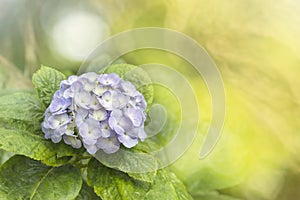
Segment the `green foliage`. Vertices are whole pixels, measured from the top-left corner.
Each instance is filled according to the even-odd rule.
[[[158,164],[156,160],[151,154],[138,152],[131,152],[133,151],[129,149],[127,150],[120,150],[115,153],[111,154],[107,154],[102,151],[98,151],[95,155],[95,159],[96,158],[103,164],[108,167],[117,169],[123,172],[133,172],[131,171],[140,172],[149,172],[157,170]]]
[[[94,187],[94,191],[103,199],[107,200],[138,199],[142,199],[145,197],[146,193],[149,188],[149,184],[134,180],[124,173],[104,166],[94,159],[89,162],[87,180],[89,185]]]
[[[138,91],[142,93],[146,101],[148,106],[147,108],[149,109],[149,104],[150,106],[153,100],[154,91],[152,83],[150,78],[148,74],[141,68],[133,65],[127,64],[116,64],[109,66],[106,70],[105,68],[104,73],[114,73],[118,74],[121,78],[132,83],[136,87]]]
[[[145,199],[149,200],[164,199],[187,200],[191,198],[184,186],[174,174],[165,169],[157,170],[158,164],[155,158],[150,153],[153,149],[157,149],[162,145],[157,143],[157,139],[151,140],[131,149],[124,149],[113,154],[106,154],[100,151],[95,156],[98,160],[83,155],[83,149],[75,149],[61,142],[56,144],[44,138],[41,129],[41,124],[45,110],[49,105],[53,95],[59,88],[60,82],[66,78],[63,74],[51,68],[43,66],[32,78],[37,95],[30,91],[0,92],[0,138],[0,159],[3,164],[0,169],[0,197],[4,199],[40,199],[47,200],[60,199],[93,200],[102,199],[106,200],[131,199]],[[104,73],[117,73],[124,79],[133,83],[144,96],[148,104],[149,109],[154,97],[154,88],[149,77],[144,70],[136,66],[124,64],[117,64],[107,68]],[[139,170],[146,173],[130,173]],[[6,152],[11,152],[7,158]],[[83,180],[87,181],[88,185]]]
[[[89,187],[85,182],[83,182],[82,187],[80,191],[78,196],[77,196],[75,200],[101,200],[101,198],[96,195],[93,189],[94,188]]]
[[[45,109],[36,96],[32,92],[28,91],[19,91],[12,93],[5,93],[0,96],[0,123],[1,127],[13,129],[17,129],[30,130],[36,132],[40,129],[44,111]]]
[[[48,107],[52,99],[53,94],[58,90],[60,86],[60,82],[65,79],[66,79],[66,76],[62,73],[52,68],[44,66],[42,66],[40,70],[39,70],[33,75],[32,80],[33,83],[35,87],[35,89],[40,99],[45,106]]]
[[[148,200],[164,199],[165,200],[191,200],[192,198],[186,190],[186,189],[182,182],[171,172],[166,169],[162,169],[157,171],[157,175],[146,196]]]
[[[183,184],[177,179],[175,175],[167,170],[158,170],[154,180],[153,179],[153,184],[137,180],[120,171],[110,168],[106,167],[94,159],[89,162],[87,179],[90,186],[93,186],[96,193],[98,195],[103,199],[107,200],[138,199],[157,200],[155,199],[178,200],[187,200],[192,199],[186,190]]]
[[[80,190],[82,184],[82,180],[80,176],[79,170],[74,167],[70,165],[66,165],[59,167],[50,167],[45,165],[38,161],[33,160],[23,156],[14,156],[1,166],[0,171],[0,193],[1,199],[14,200],[24,199],[37,200],[71,200],[75,198],[78,194]]]
[[[18,130],[11,130],[0,128],[0,138],[1,136],[0,144],[0,148],[7,151],[17,154],[25,155],[26,156],[38,160],[42,160],[46,164],[55,166],[63,164],[70,160],[71,156],[77,155],[80,151],[71,147],[63,143],[55,144],[49,140],[44,139],[42,136],[36,135],[26,131]]]
[[[144,181],[144,182],[153,183],[154,180],[157,174],[157,171],[151,171],[153,172],[141,173],[127,173],[129,176],[137,180]]]

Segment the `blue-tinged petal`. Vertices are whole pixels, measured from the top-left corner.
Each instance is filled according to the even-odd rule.
[[[112,111],[111,115],[108,121],[109,122],[109,126],[118,134],[122,134],[127,131],[131,130],[133,128],[133,124],[132,124],[131,120],[122,114],[122,111],[118,110],[113,110],[115,111]]]
[[[115,133],[110,127],[107,120],[103,121],[100,123],[101,134],[102,132],[101,136],[105,138],[110,137],[113,135],[115,135]]]
[[[120,83],[120,89],[122,93],[132,97],[137,95],[138,93],[138,92],[133,84],[127,81],[123,81],[123,79]]]
[[[75,100],[76,105],[85,109],[89,109],[90,104],[91,106],[92,99],[92,95],[88,92],[84,90],[80,90],[82,91],[76,93],[74,97],[74,102]]]
[[[114,153],[118,151],[120,147],[120,143],[116,137],[114,135],[113,137],[105,138],[99,138],[96,144],[96,146],[104,151],[104,152],[109,154]]]
[[[124,111],[125,116],[129,118],[133,124],[133,125],[137,127],[142,125],[144,121],[143,118],[143,113],[140,109],[134,108],[126,108]]]
[[[72,136],[64,135],[63,138],[64,142],[69,145],[70,145],[74,148],[81,148],[82,144],[80,140],[75,137],[77,136]]]
[[[98,99],[101,105],[107,110],[111,110],[113,109],[112,104],[112,102],[113,98],[112,100],[113,95],[112,94],[113,92],[111,91],[107,91],[103,93]]]
[[[85,121],[87,122],[82,123],[79,127],[79,133],[83,139],[87,141],[86,143],[89,144],[94,144],[94,140],[96,140],[101,136],[100,123],[97,121],[90,118],[89,118]]]
[[[134,146],[138,143],[138,139],[137,138],[133,138],[128,135],[124,134],[122,135],[118,135],[118,139],[124,146],[128,148],[132,148]]]
[[[97,84],[93,90],[92,90],[94,94],[97,94],[95,95],[100,96],[105,92],[109,90],[110,90],[112,89],[108,86],[98,85]]]
[[[89,116],[94,119],[98,121],[102,121],[107,119],[109,115],[107,111],[105,109],[102,109],[98,110],[94,110]]]
[[[84,122],[85,122],[87,117],[89,113],[89,111],[85,109],[81,108],[79,108],[76,113],[75,120],[76,125],[79,126]]]
[[[96,96],[97,95],[92,94],[91,102],[90,103],[89,108],[94,110],[98,110],[98,109],[102,108],[102,106],[99,102]]]
[[[112,108],[115,109],[121,109],[125,107],[128,103],[130,99],[130,97],[119,92],[113,92],[112,95]]]
[[[55,135],[51,135],[51,139],[53,143],[59,143],[61,141],[62,137],[63,136]]]
[[[65,113],[65,114],[54,115],[50,116],[47,120],[48,124],[51,129],[57,129],[66,124],[70,122],[71,120],[72,119],[68,116],[69,115]]]
[[[86,148],[87,152],[93,155],[94,154],[99,150],[95,144],[94,145],[90,145],[86,144],[83,142],[84,147]]]
[[[105,86],[109,86],[113,87],[117,85],[118,85],[119,81],[120,83],[121,78],[119,77],[120,76],[114,73],[110,73],[112,74],[102,74],[100,75],[98,81],[99,79],[99,82]]]

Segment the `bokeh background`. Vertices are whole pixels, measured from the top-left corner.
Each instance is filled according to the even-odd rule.
[[[199,160],[199,151],[210,122],[211,114],[210,97],[202,78],[196,74],[193,68],[183,60],[169,53],[150,49],[137,51],[124,56],[121,60],[137,65],[153,62],[165,64],[174,68],[184,75],[192,85],[198,100],[201,113],[198,135],[191,147],[171,168],[184,183],[195,199],[204,200],[248,199],[253,200],[300,200],[300,106],[300,2],[296,0],[234,0],[230,1],[206,0],[121,0],[88,0],[84,1],[74,0],[0,0],[0,88],[9,90],[27,88],[32,88],[31,76],[42,64],[57,68],[68,74],[74,74],[91,51],[102,41],[119,32],[140,27],[160,27],[169,28],[183,33],[193,38],[206,49],[217,65],[223,77],[227,97],[226,104],[227,113],[222,136],[214,151],[205,159]],[[2,162],[10,155],[0,151]]]

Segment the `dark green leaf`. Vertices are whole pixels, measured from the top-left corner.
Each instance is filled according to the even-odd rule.
[[[82,187],[80,191],[78,196],[77,196],[75,200],[101,200],[101,198],[96,195],[93,189],[94,188],[89,187],[85,182],[83,182]]]
[[[14,200],[26,199],[35,200],[70,200],[75,198],[78,194],[81,188],[82,180],[80,175],[79,170],[70,165],[66,165],[58,168],[54,167],[50,167],[45,165],[38,161],[36,161],[26,157],[17,155],[11,158],[5,164],[1,166],[0,171],[0,195],[1,199]]]
[[[40,102],[36,95],[29,91],[19,91],[17,92],[4,94],[0,96],[0,123],[1,127],[13,129],[18,129],[36,131],[41,129],[41,123],[43,116],[44,110],[45,110],[43,106]]]
[[[104,166],[96,160],[94,159],[90,161],[88,168],[88,173],[87,178],[88,184],[94,187],[94,190],[98,196],[105,200],[121,200],[125,199],[129,200],[144,199],[145,195],[149,188],[149,184],[132,179],[128,175],[124,173]]]
[[[17,154],[24,155],[37,160],[42,160],[45,164],[49,165],[56,166],[63,164],[70,160],[71,156],[73,156],[79,153],[79,151],[63,143],[54,144],[49,140],[44,139],[42,136],[36,135],[26,131],[16,130],[11,130],[0,128],[0,148],[7,151]]]
[[[147,106],[152,104],[154,92],[153,86],[151,80],[149,76],[142,68],[132,65],[123,63],[124,64],[117,64],[109,66],[104,72],[105,73],[115,73],[125,80],[130,82],[134,85],[135,85],[138,91],[142,93],[147,103]],[[149,106],[148,107],[149,110]]]
[[[39,70],[33,75],[32,80],[38,95],[40,99],[44,104],[47,108],[50,103],[52,99],[54,93],[58,90],[60,86],[60,82],[65,79],[66,79],[66,76],[60,72],[52,68],[44,66],[42,66],[40,70]]]

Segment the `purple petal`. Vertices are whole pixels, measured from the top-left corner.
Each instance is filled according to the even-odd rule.
[[[132,108],[127,108],[124,113],[126,117],[127,116],[130,119],[133,124],[133,125],[137,127],[142,125],[143,121],[143,114],[141,110],[140,109]]]
[[[89,92],[82,90],[81,91],[75,94],[74,98],[75,102],[78,106],[83,108],[85,109],[89,109],[89,107],[91,104],[92,100],[92,96]]]
[[[74,148],[81,148],[82,144],[81,141],[74,136],[70,136],[64,135],[63,138],[64,142],[69,145],[70,145]]]
[[[102,138],[103,137],[99,138],[96,144],[97,147],[102,149],[104,152],[109,154],[114,153],[119,150],[120,146],[120,142],[118,141],[116,137]]]
[[[98,151],[98,149],[96,145],[94,144],[95,145],[90,145],[83,143],[84,146],[88,152],[89,153],[93,155],[94,154]]]
[[[138,139],[137,138],[133,138],[128,135],[124,134],[122,135],[118,135],[118,139],[124,146],[128,148],[132,148],[134,146],[138,143]]]
[[[98,80],[99,80],[100,83],[106,86],[110,86],[113,87],[115,86],[120,82],[121,78],[119,77],[120,76],[114,73],[110,74],[102,74],[100,75]]]
[[[90,114],[90,117],[98,121],[102,121],[107,119],[108,117],[108,113],[105,109],[101,109],[99,110],[95,110],[91,113],[93,114]]]

